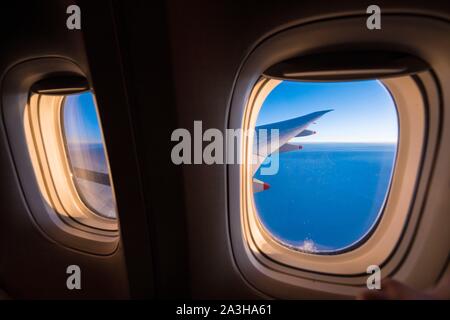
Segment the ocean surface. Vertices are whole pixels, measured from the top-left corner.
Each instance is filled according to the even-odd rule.
[[[389,188],[396,152],[396,144],[324,143],[305,143],[302,150],[279,154],[280,165],[278,174],[270,176],[262,176],[259,169],[254,177],[270,184],[269,190],[254,194],[255,205],[263,225],[277,240],[300,250],[311,252],[331,252],[343,249],[358,242],[369,232],[379,219]]]

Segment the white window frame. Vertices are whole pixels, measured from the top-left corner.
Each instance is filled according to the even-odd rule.
[[[87,206],[81,198],[74,181],[68,156],[63,129],[63,118],[62,113],[66,96],[62,95],[30,94],[29,102],[24,111],[24,124],[26,139],[34,169],[41,193],[48,203],[63,220],[70,224],[77,223],[101,230],[118,231],[117,220],[104,217],[96,213]],[[111,187],[114,191],[110,171],[109,173]],[[106,154],[106,147],[103,145]]]
[[[61,119],[60,115],[63,98],[59,97],[50,98],[50,102],[43,108],[48,109],[43,116],[45,124],[40,123],[39,128],[45,126],[44,130],[49,141],[45,142],[52,152],[50,157],[52,161],[51,165],[46,158],[49,154],[45,152],[42,140],[42,133],[34,133],[41,136],[37,144],[30,140],[32,130],[29,126],[31,122],[42,121],[38,116],[38,108],[34,110],[28,109],[34,102],[31,91],[32,87],[41,80],[49,79],[55,75],[67,74],[73,76],[87,78],[82,70],[71,61],[61,58],[52,57],[27,60],[11,67],[3,78],[2,103],[0,116],[3,120],[9,143],[11,158],[16,168],[18,188],[23,191],[23,200],[33,222],[38,230],[50,241],[74,250],[96,255],[110,255],[115,253],[119,247],[120,241],[119,221],[98,216],[87,208],[79,199],[77,193],[73,193],[73,182],[71,178],[61,132]],[[38,163],[42,160],[43,164],[42,169]],[[54,186],[64,186],[61,190]],[[47,190],[46,183],[50,186]]]
[[[448,226],[450,222],[448,211],[450,200],[446,195],[449,181],[444,179],[450,172],[448,161],[450,150],[448,127],[441,125],[450,121],[450,113],[443,113],[443,108],[448,107],[450,92],[442,89],[450,84],[450,71],[447,54],[450,50],[448,42],[449,24],[433,17],[421,17],[397,14],[385,14],[382,27],[390,31],[379,33],[370,32],[360,27],[365,23],[366,16],[342,17],[308,22],[300,25],[294,23],[284,30],[278,29],[255,43],[238,70],[232,92],[226,128],[241,129],[248,119],[243,118],[255,87],[265,70],[281,62],[293,58],[342,47],[378,51],[400,49],[427,62],[431,70],[410,76],[422,95],[419,101],[408,100],[402,85],[411,85],[411,81],[392,83],[391,79],[382,79],[394,98],[398,109],[408,112],[401,116],[401,129],[412,130],[407,124],[413,124],[416,115],[400,105],[410,103],[417,109],[417,104],[425,104],[425,126],[418,141],[413,141],[400,131],[398,140],[406,146],[399,145],[398,153],[411,154],[413,162],[420,158],[420,167],[416,172],[409,171],[397,160],[392,184],[397,184],[396,179],[409,179],[415,190],[409,199],[400,199],[401,203],[394,203],[393,199],[399,195],[392,190],[382,219],[393,228],[402,223],[394,222],[401,219],[389,214],[388,210],[394,210],[408,203],[407,212],[402,214],[403,228],[400,237],[387,235],[380,224],[377,228],[379,234],[384,233],[389,238],[382,241],[393,243],[393,239],[398,239],[394,249],[378,250],[379,254],[386,255],[383,251],[394,250],[381,265],[382,278],[392,277],[416,288],[426,288],[436,282],[448,264],[449,240]],[[245,197],[250,198],[243,179],[248,179],[240,165],[228,165],[226,169],[230,240],[235,263],[243,278],[256,289],[270,297],[283,298],[352,298],[359,291],[365,288],[368,274],[361,263],[382,261],[381,257],[373,255],[368,249],[364,258],[357,258],[351,267],[353,271],[364,270],[356,275],[335,265],[333,275],[325,265],[321,271],[298,268],[298,257],[293,259],[277,256],[270,256],[259,250],[254,241],[248,241],[249,229],[246,222],[249,205]],[[321,261],[310,261],[309,266],[321,265]],[[286,259],[288,264],[280,263],[279,259]]]
[[[397,107],[399,127],[399,135],[397,147],[397,154],[390,186],[387,191],[388,195],[378,222],[373,228],[365,241],[359,241],[341,253],[327,255],[301,252],[288,247],[277,241],[261,223],[255,206],[252,186],[253,172],[251,165],[241,165],[241,213],[243,220],[243,234],[248,246],[255,256],[264,256],[284,265],[299,269],[323,273],[342,275],[347,275],[364,273],[369,265],[381,265],[389,255],[399,240],[409,211],[409,204],[414,192],[416,175],[421,163],[421,149],[424,141],[425,123],[425,112],[422,95],[416,83],[408,76],[381,81],[391,93]],[[260,110],[269,93],[282,81],[263,78],[255,85],[243,116],[244,121],[242,126],[243,130],[253,131]],[[243,163],[250,164],[253,142],[250,136],[242,141]]]

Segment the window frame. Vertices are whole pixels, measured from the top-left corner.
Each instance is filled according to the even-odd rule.
[[[63,108],[66,95],[48,95],[35,93],[30,95],[28,103],[24,111],[24,124],[27,143],[31,156],[33,167],[38,180],[41,192],[45,198],[63,220],[69,224],[80,224],[84,226],[101,230],[118,231],[117,221],[102,216],[91,210],[83,200],[77,189],[72,173],[68,152],[66,146],[63,128]],[[110,176],[112,191],[113,189],[112,180]]]
[[[362,239],[342,250],[338,250],[332,254],[316,254],[304,252],[290,248],[274,238],[261,223],[254,202],[252,183],[253,172],[250,161],[252,154],[253,138],[251,134],[244,140],[242,145],[243,163],[250,164],[241,166],[241,196],[244,236],[248,244],[253,251],[281,264],[298,269],[338,275],[360,274],[366,271],[364,267],[372,264],[381,265],[392,251],[401,235],[409,210],[409,201],[413,196],[415,184],[415,173],[419,170],[421,162],[421,153],[411,144],[423,145],[425,128],[425,108],[423,103],[413,103],[423,100],[419,89],[411,77],[396,78],[381,80],[391,94],[397,108],[399,133],[396,156],[390,183],[380,215],[376,223]],[[259,112],[265,100],[271,92],[281,81],[262,77],[255,85],[244,113],[243,131],[253,132]],[[405,96],[404,92],[410,93]]]
[[[441,124],[447,117],[442,111],[443,105],[449,101],[449,93],[442,92],[442,84],[450,81],[450,71],[445,53],[450,50],[450,46],[444,40],[450,29],[448,23],[430,16],[416,16],[398,13],[385,13],[382,27],[390,32],[368,32],[363,28],[366,17],[362,15],[321,19],[300,24],[294,23],[287,28],[280,28],[257,41],[248,53],[237,72],[230,99],[226,129],[242,129],[245,108],[255,85],[265,70],[274,65],[291,58],[325,52],[346,46],[346,50],[400,50],[423,60],[430,66],[429,70],[411,76],[423,98],[425,110],[425,128],[423,143],[414,145],[420,156],[420,167],[410,178],[415,179],[413,196],[407,200],[409,204],[407,217],[398,242],[382,263],[382,277],[393,277],[417,288],[424,288],[437,279],[448,262],[448,232],[444,226],[449,224],[449,217],[440,209],[450,202],[437,197],[443,194],[443,182],[436,177],[434,167],[439,167],[441,172],[448,172],[448,161],[438,154],[450,154],[442,132],[446,130]],[[234,260],[243,277],[256,289],[272,297],[289,299],[304,296],[326,298],[350,298],[366,286],[367,275],[366,271],[356,274],[337,274],[323,273],[316,270],[305,270],[282,264],[269,258],[248,244],[243,232],[244,220],[241,192],[242,186],[240,165],[226,165],[230,241]],[[427,259],[430,263],[425,265],[419,263],[420,259]],[[368,266],[360,266],[361,271]],[[432,197],[434,202],[426,201]],[[442,50],[430,50],[438,47]],[[388,88],[392,93],[396,89]]]
[[[42,190],[42,184],[43,180],[39,181],[40,169],[36,171],[32,161],[36,161],[36,155],[31,152],[26,138],[25,111],[30,101],[32,87],[42,80],[66,74],[86,78],[80,67],[71,61],[63,58],[51,58],[43,57],[18,63],[10,68],[2,79],[2,113],[0,113],[7,134],[11,160],[16,168],[18,189],[22,191],[24,204],[28,211],[32,222],[39,231],[49,240],[74,250],[96,255],[111,255],[118,250],[120,241],[119,221],[114,222],[106,229],[78,222],[66,213],[61,216],[49,202],[49,196],[46,190]],[[65,159],[61,162],[61,166],[66,166]],[[57,148],[64,149],[61,144]],[[93,218],[98,219],[97,214]],[[56,151],[56,155],[61,153]]]

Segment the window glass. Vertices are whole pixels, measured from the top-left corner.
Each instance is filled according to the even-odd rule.
[[[79,195],[85,205],[98,215],[109,218],[116,218],[116,207],[112,189],[106,152],[103,142],[101,128],[94,99],[94,95],[90,92],[85,93],[69,95],[65,98],[62,112],[63,118],[64,133],[69,161],[71,167],[73,180]]]
[[[380,81],[372,80],[345,82],[304,82],[282,81],[267,97],[258,115],[257,128],[280,128],[280,144],[283,144],[283,136],[286,126],[297,126],[299,132],[290,131],[289,135],[296,134],[287,141],[296,148],[280,147],[278,173],[271,175],[262,175],[261,170],[266,165],[268,159],[254,172],[254,201],[258,216],[264,227],[272,237],[286,246],[309,253],[335,253],[353,246],[366,237],[375,226],[380,218],[389,189],[395,161],[398,137],[398,122],[395,104],[390,94]],[[289,122],[282,121],[296,119]]]

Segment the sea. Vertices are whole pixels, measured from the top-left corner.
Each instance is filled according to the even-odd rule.
[[[254,194],[254,200],[260,221],[266,230],[279,242],[302,251],[318,253],[336,253],[358,244],[368,237],[380,218],[388,195],[396,154],[396,144],[380,143],[308,143],[302,145],[304,149],[279,154],[279,172],[273,176],[261,175],[259,168],[254,177],[269,184],[270,189]]]

